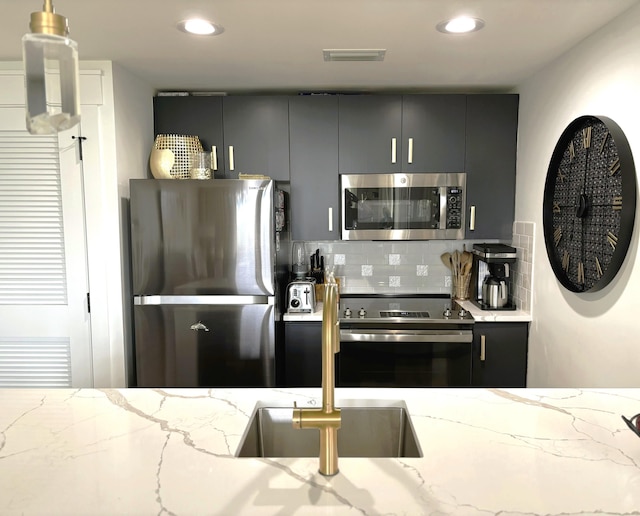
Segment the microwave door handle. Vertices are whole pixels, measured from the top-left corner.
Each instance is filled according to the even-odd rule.
[[[446,229],[447,211],[447,187],[440,187],[440,214],[438,224],[438,229]]]

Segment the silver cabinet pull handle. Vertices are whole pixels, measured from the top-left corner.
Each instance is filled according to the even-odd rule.
[[[230,171],[233,171],[235,169],[234,158],[234,148],[231,144],[228,148],[229,150],[229,167]]]
[[[475,228],[476,207],[477,206],[473,205],[472,205],[470,208],[470,217],[469,230],[474,232]]]
[[[483,363],[486,359],[486,337],[485,335],[481,335],[480,342],[480,359]]]
[[[391,163],[394,164],[396,163],[397,145],[397,140],[395,137],[391,139]]]
[[[408,164],[412,164],[413,162],[413,138],[409,138],[408,141]]]
[[[333,224],[332,215],[333,209],[334,208],[330,207],[328,209],[328,230],[329,232],[333,232]]]
[[[198,331],[205,330],[203,331],[208,332],[210,331],[209,328],[200,321],[199,321],[196,323],[191,325],[190,328],[190,329],[194,331]]]
[[[212,146],[211,155],[211,161],[212,168],[215,172],[216,171],[218,170],[217,159],[217,148],[214,144],[214,146]]]

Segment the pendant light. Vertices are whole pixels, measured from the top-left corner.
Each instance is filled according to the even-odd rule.
[[[33,134],[51,134],[71,128],[80,121],[79,80],[77,43],[69,38],[68,22],[65,17],[55,13],[52,0],[45,0],[42,12],[31,12],[30,33],[25,34],[22,39],[25,74],[26,104],[26,123],[28,131]]]

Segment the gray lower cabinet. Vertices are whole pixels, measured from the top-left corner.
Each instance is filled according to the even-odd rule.
[[[465,145],[465,121],[466,95],[442,94],[416,95],[374,95],[340,96],[339,105],[340,117],[339,170],[341,174],[352,173],[383,173],[404,172],[409,173],[432,172],[462,172],[464,167]]]
[[[475,324],[474,332],[472,371],[472,385],[476,387],[526,387],[528,340],[529,323],[523,322],[507,322],[485,323],[481,322]]]
[[[291,219],[292,240],[339,240],[338,143],[338,96],[325,96],[305,95],[292,97],[289,100]]]
[[[284,371],[284,383],[286,387],[320,387],[322,374],[322,323],[313,321],[303,322],[285,322],[284,357],[283,365]]]
[[[519,96],[514,94],[479,94],[467,96],[466,119],[466,146],[464,170],[467,174],[467,226],[466,237],[472,239],[483,239],[490,238],[511,240],[514,217],[517,139],[518,107]]]

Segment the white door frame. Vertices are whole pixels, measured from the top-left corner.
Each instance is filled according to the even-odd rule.
[[[82,122],[83,150],[83,162],[87,256],[89,271],[89,289],[91,297],[91,330],[93,370],[93,382],[95,387],[125,386],[124,311],[123,289],[120,200],[116,162],[115,123],[112,67],[110,62],[101,61],[97,62],[81,62],[80,82]],[[24,76],[21,62],[0,62],[0,105],[10,107],[24,107]]]

